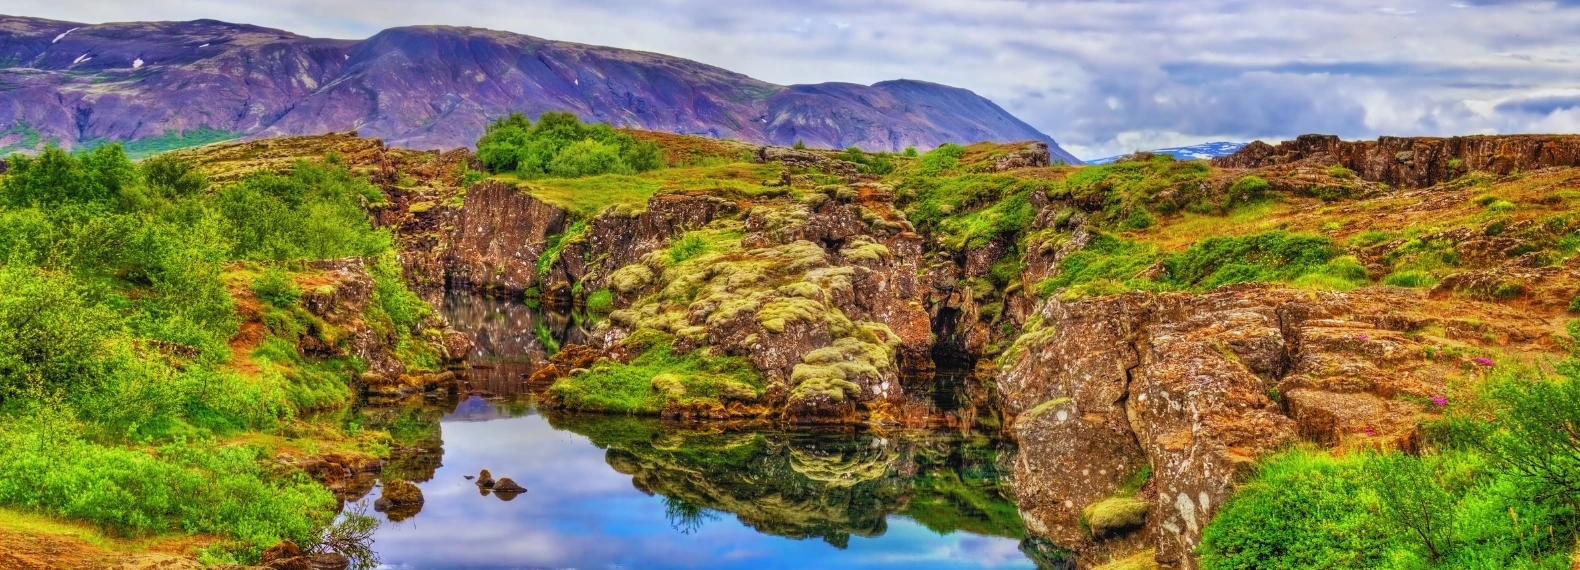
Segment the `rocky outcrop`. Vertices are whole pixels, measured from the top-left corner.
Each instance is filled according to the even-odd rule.
[[[1451,330],[1478,325],[1472,319],[1456,320],[1419,293],[1394,289],[1369,289],[1348,293],[1318,293],[1265,286],[1232,286],[1204,294],[1130,294],[1076,302],[1048,301],[1003,361],[1004,369],[998,380],[1011,431],[1022,446],[1016,469],[1018,501],[1030,529],[1090,556],[1121,555],[1145,544],[1155,549],[1158,561],[1191,569],[1202,529],[1231,494],[1236,476],[1263,454],[1297,438],[1344,446],[1412,448],[1420,420],[1438,411],[1428,401],[1444,393],[1443,377],[1471,363],[1455,357],[1433,357],[1442,352],[1416,332],[1432,326]],[[1151,504],[1139,532],[1095,536],[1079,524],[1085,512],[1127,493]],[[1529,322],[1530,329],[1514,335],[1534,340],[1543,324],[1506,307],[1487,304],[1476,309],[1507,323]],[[1138,488],[1136,479],[1149,471],[1151,478]]]
[[[434,388],[448,379],[444,375],[409,370],[394,353],[400,341],[393,329],[376,327],[367,316],[373,299],[374,279],[367,266],[368,261],[358,258],[309,262],[316,272],[297,279],[303,291],[301,305],[318,320],[309,322],[305,332],[298,341],[300,353],[315,358],[354,356],[367,364],[368,370],[360,379],[373,391],[391,394]],[[464,358],[470,346],[468,341],[435,317],[419,325],[419,330],[413,331],[417,342],[426,343],[445,361],[454,362]]]
[[[1556,167],[1580,166],[1580,135],[1480,135],[1444,138],[1426,137],[1382,137],[1375,141],[1343,141],[1333,135],[1302,135],[1293,140],[1270,145],[1261,141],[1253,142],[1231,155],[1214,159],[1212,165],[1224,168],[1261,168],[1309,163],[1321,166],[1340,165],[1353,171],[1362,179],[1402,188],[1425,188],[1476,171],[1505,175],[1514,172]]]
[[[549,236],[565,232],[568,222],[566,212],[510,185],[486,180],[467,190],[465,205],[460,212],[446,252],[447,278],[452,285],[477,289],[519,293],[540,283],[536,262],[547,248]]]
[[[644,207],[635,210],[615,208],[605,211],[588,222],[586,233],[566,245],[550,271],[550,282],[553,289],[566,293],[580,280],[586,292],[606,288],[610,276],[616,270],[636,262],[649,253],[667,247],[671,239],[691,230],[699,229],[713,220],[738,214],[740,208],[736,202],[713,196],[697,194],[661,194],[648,200]]]

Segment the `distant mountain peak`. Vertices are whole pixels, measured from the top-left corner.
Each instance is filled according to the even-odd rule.
[[[1180,160],[1207,160],[1232,154],[1244,147],[1247,143],[1220,141],[1203,143],[1195,145],[1157,149],[1146,151],[1155,154],[1168,154]],[[1114,156],[1090,160],[1086,163],[1095,165],[1112,163],[1128,155]]]
[[[783,145],[800,141],[815,147],[879,150],[928,149],[943,143],[1043,141],[1055,160],[1079,163],[1051,138],[969,90],[904,78],[867,85],[840,83],[780,86],[696,61],[655,53],[557,41],[489,29],[447,26],[409,26],[387,29],[363,40],[314,39],[281,30],[209,20],[182,22],[136,22],[93,25],[0,15],[0,152],[32,149],[52,140],[67,147],[107,140],[140,140],[194,131],[230,133],[238,138],[353,130],[403,147],[450,148],[472,145],[489,120],[515,110],[535,116],[550,110],[568,110],[586,119],[645,129]]]

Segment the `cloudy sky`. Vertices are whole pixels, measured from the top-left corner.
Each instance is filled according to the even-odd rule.
[[[1401,135],[1580,131],[1580,0],[1516,1],[1325,0],[1317,2],[1266,0],[1047,1],[1035,0],[810,0],[763,2],[739,0],[410,0],[206,0],[7,0],[5,13],[86,22],[212,18],[281,28],[312,36],[360,39],[387,27],[416,24],[481,26],[555,39],[653,51],[699,60],[781,84],[845,81],[867,84],[895,77],[926,80],[973,89],[1049,134],[1078,157],[1093,158],[1135,150],[1219,140],[1281,139],[1308,132],[1334,133],[1349,138]]]

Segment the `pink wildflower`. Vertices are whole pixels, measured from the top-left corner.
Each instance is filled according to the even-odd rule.
[[[1361,341],[1364,342],[1369,341],[1369,339],[1368,335],[1364,334],[1358,334],[1356,338]]]
[[[1371,426],[1367,426],[1364,431],[1369,436],[1374,436],[1378,433],[1375,428]]]
[[[1438,407],[1446,407],[1448,400],[1445,396],[1434,396],[1428,399],[1432,404]]]
[[[1488,358],[1484,357],[1474,357],[1473,362],[1481,366],[1490,367],[1495,365],[1494,361]]]

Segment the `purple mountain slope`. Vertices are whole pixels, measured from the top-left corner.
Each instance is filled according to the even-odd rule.
[[[652,53],[555,41],[485,29],[430,26],[394,28],[360,41],[309,38],[278,30],[209,20],[91,25],[0,15],[0,148],[27,149],[51,140],[68,147],[103,140],[132,141],[197,130],[220,131],[236,136],[266,136],[355,130],[407,148],[451,148],[471,145],[490,119],[516,109],[532,116],[551,110],[571,110],[586,119],[639,128],[785,145],[801,140],[812,146],[894,151],[912,145],[925,149],[947,142],[1040,140],[1048,143],[1055,159],[1079,163],[1047,136],[971,91],[918,81],[888,81],[869,86],[840,83],[780,86],[689,60]]]

